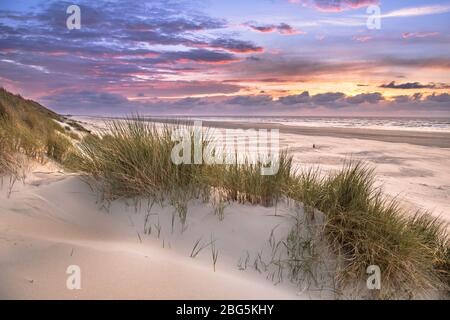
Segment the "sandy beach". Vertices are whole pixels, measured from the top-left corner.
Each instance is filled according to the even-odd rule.
[[[304,136],[329,137],[348,139],[371,140],[395,143],[404,143],[416,145],[443,148],[450,148],[450,133],[435,131],[431,132],[406,130],[372,129],[350,128],[326,127],[313,127],[289,125],[273,123],[251,122],[229,121],[218,121],[202,120],[203,126],[217,128],[240,129],[268,129],[266,130],[276,129],[285,134],[294,134]],[[187,123],[192,123],[192,120],[166,120],[158,118],[148,118],[152,121],[163,123],[172,123],[181,121]]]
[[[105,203],[80,177],[66,173],[59,167],[48,164],[33,166],[23,184],[17,181],[14,185],[4,177],[0,194],[0,255],[1,281],[0,298],[5,299],[234,299],[301,299],[336,298],[325,282],[320,290],[302,290],[287,281],[280,282],[270,278],[270,271],[264,272],[253,265],[270,258],[269,238],[274,229],[276,238],[288,231],[292,209],[282,204],[274,208],[236,204],[226,206],[223,222],[216,218],[211,206],[194,201],[189,203],[189,213],[186,228],[173,221],[173,207],[148,206],[147,201],[119,200]],[[446,134],[437,136],[421,133],[412,138],[408,132],[371,131],[366,134],[358,130],[283,128],[280,135],[282,147],[288,147],[293,154],[296,165],[302,168],[320,167],[324,173],[339,169],[347,158],[365,160],[376,168],[380,184],[389,196],[398,197],[404,205],[414,209],[423,208],[450,221],[450,172],[442,169],[450,166],[450,149],[443,147]],[[68,290],[66,269],[72,265],[80,266],[82,274],[82,290]],[[80,117],[76,119],[91,131],[104,128],[104,120]],[[255,124],[207,123],[213,127],[248,128]],[[212,263],[210,243],[214,243],[219,254],[217,264]],[[192,258],[196,242],[205,247]],[[280,128],[263,124],[255,127]]]

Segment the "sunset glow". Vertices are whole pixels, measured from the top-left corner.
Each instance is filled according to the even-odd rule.
[[[42,102],[60,112],[79,114],[125,114],[137,111],[144,113],[192,114],[221,113],[223,104],[229,114],[246,114],[246,106],[235,101],[258,106],[261,114],[322,114],[425,115],[448,116],[450,100],[450,40],[448,32],[450,24],[450,2],[436,0],[432,5],[429,1],[330,1],[326,0],[226,1],[78,1],[81,11],[81,29],[68,30],[66,25],[68,1],[1,1],[0,84],[7,89]],[[369,29],[366,23],[369,17],[367,8],[375,4],[380,10],[380,29]],[[304,92],[308,92],[309,99],[298,98]]]

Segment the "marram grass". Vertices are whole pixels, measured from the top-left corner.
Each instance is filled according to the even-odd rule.
[[[234,201],[269,206],[284,198],[302,202],[309,213],[319,210],[324,214],[323,236],[336,255],[342,256],[342,266],[336,270],[335,279],[338,287],[343,290],[347,287],[364,280],[368,276],[364,273],[369,265],[378,265],[382,272],[382,289],[375,292],[375,298],[412,298],[424,292],[447,292],[449,283],[449,240],[446,224],[426,213],[420,212],[413,214],[404,211],[396,200],[388,199],[375,184],[374,170],[361,162],[349,162],[339,171],[324,177],[317,170],[299,171],[292,168],[292,157],[286,152],[281,153],[278,174],[271,176],[261,176],[260,171],[262,164],[209,165],[205,164],[189,165],[174,165],[169,157],[175,144],[171,139],[172,132],[177,126],[169,125],[157,126],[138,118],[124,121],[114,121],[110,123],[106,134],[102,136],[87,135],[79,144],[79,150],[68,157],[71,167],[92,176],[99,182],[105,195],[111,199],[134,197],[149,197],[163,201],[167,196],[176,208],[182,222],[186,219],[188,199],[201,197],[205,199],[218,194],[220,198],[219,205],[226,201]],[[291,246],[289,256],[294,257],[300,254],[294,250],[304,250],[299,246]],[[286,237],[286,244],[296,238],[295,227]],[[290,263],[292,273],[298,272],[298,263]],[[190,139],[195,139],[193,132]]]
[[[287,193],[288,197],[303,202],[307,208],[315,208],[325,214],[325,224],[323,230],[326,239],[335,253],[342,256],[344,264],[336,275],[336,284],[342,289],[353,280],[366,278],[365,269],[370,265],[378,265],[382,272],[382,290],[372,292],[380,298],[425,296],[430,293],[438,295],[448,290],[450,284],[449,279],[450,247],[447,224],[425,212],[409,213],[404,210],[396,199],[388,199],[375,185],[376,179],[372,168],[361,162],[346,162],[342,170],[322,178],[317,171],[312,170],[298,174],[292,180]]]

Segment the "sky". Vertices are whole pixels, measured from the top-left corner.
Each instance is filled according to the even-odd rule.
[[[431,0],[406,0],[394,1],[360,0],[154,0],[103,1],[1,0],[0,5],[0,86],[65,114],[98,115],[150,114],[155,115],[198,115],[393,116],[450,116],[450,1]],[[71,4],[80,7],[80,28],[68,29],[66,21],[72,15],[66,11]]]

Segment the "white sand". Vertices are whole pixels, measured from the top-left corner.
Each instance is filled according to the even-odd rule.
[[[433,214],[450,222],[450,149],[444,148],[421,146],[403,143],[391,143],[378,141],[324,137],[305,136],[294,134],[282,134],[281,138],[282,144],[290,149],[294,155],[295,163],[305,168],[312,167],[319,167],[328,173],[342,168],[343,162],[350,159],[365,161],[374,168],[380,184],[387,195],[398,198],[406,207],[412,210],[419,209],[428,210]],[[311,148],[314,143],[316,148]]]
[[[266,276],[248,268],[245,272],[237,269],[238,261],[248,250],[252,255],[267,248],[271,229],[280,224],[276,231],[287,232],[288,219],[274,215],[275,209],[235,205],[225,209],[225,220],[220,222],[210,206],[194,203],[190,206],[186,231],[182,232],[180,223],[176,217],[173,234],[171,230],[172,207],[162,208],[156,205],[152,208],[150,221],[153,231],[149,236],[143,233],[146,204],[136,214],[134,205],[117,200],[108,211],[99,209],[100,205],[88,186],[77,177],[63,176],[57,173],[41,173],[46,169],[41,167],[29,176],[26,186],[17,183],[8,199],[8,181],[4,180],[0,198],[0,298],[56,299],[118,299],[291,299],[308,298],[308,295],[298,295],[296,288],[287,284],[275,286]],[[213,267],[210,246],[201,251],[195,259],[189,257],[196,240],[202,237],[202,244],[208,243],[213,236],[219,254],[215,273]],[[68,290],[66,286],[67,275],[66,270],[69,265],[78,265],[81,269],[81,290]],[[156,228],[161,225],[161,233],[158,240]],[[278,215],[283,214],[282,209],[278,208]]]

